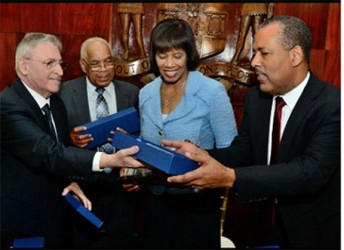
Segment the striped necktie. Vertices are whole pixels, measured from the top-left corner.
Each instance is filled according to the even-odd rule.
[[[98,94],[96,102],[96,111],[97,119],[108,116],[109,115],[109,111],[107,102],[104,96],[103,95],[105,89],[103,88],[97,88],[96,90]]]
[[[109,111],[107,102],[103,94],[105,90],[105,89],[100,87],[95,89],[98,94],[96,102],[96,113],[97,119],[99,119],[105,117],[109,115]],[[110,143],[105,143],[99,147],[99,151],[111,154],[114,152],[114,149]],[[110,168],[106,168],[105,167],[104,172],[108,174],[111,173],[112,169]]]
[[[53,124],[51,111],[49,106],[47,103],[46,105],[42,107],[43,113],[44,111],[44,116],[46,117],[50,131],[56,142],[57,140],[58,142],[58,139],[56,131]]]

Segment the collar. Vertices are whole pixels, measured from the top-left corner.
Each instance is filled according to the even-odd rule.
[[[87,76],[86,77],[87,90],[88,96],[94,95],[93,94],[97,95],[96,89],[97,87],[91,83],[91,82]],[[106,94],[106,91],[110,96],[114,91],[114,83],[113,85],[111,80],[110,84],[109,84],[105,87],[104,88],[104,94]]]
[[[21,80],[23,84],[26,88],[28,91],[32,96],[41,109],[47,104],[50,106],[50,98],[46,99],[43,97],[37,92],[31,88],[22,80]]]
[[[293,109],[295,106],[302,93],[308,82],[310,77],[310,72],[308,72],[304,80],[296,87],[287,93],[283,95],[278,95],[283,98],[287,106],[291,108],[289,109]],[[278,96],[274,96],[274,100],[276,97]]]

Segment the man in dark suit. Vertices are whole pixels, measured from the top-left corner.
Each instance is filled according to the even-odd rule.
[[[59,95],[64,102],[67,110],[67,114],[73,142],[78,146],[85,147],[91,138],[87,135],[80,136],[75,133],[82,129],[81,125],[97,119],[97,88],[104,88],[103,95],[106,101],[108,108],[108,115],[132,107],[138,108],[138,96],[139,88],[130,83],[114,79],[115,72],[113,58],[110,45],[105,39],[98,37],[91,37],[84,41],[81,47],[79,64],[81,68],[86,75],[63,83],[60,90]],[[121,230],[129,234],[133,233],[133,214],[135,206],[135,197],[138,195],[132,192],[128,193],[118,185],[119,171],[114,170],[108,175],[101,173],[98,174],[99,180],[93,183],[87,182],[80,183],[93,204],[93,212],[103,220],[109,232]],[[95,233],[93,228],[86,227],[81,223],[76,235],[78,235],[75,247],[85,247],[90,245],[94,241],[99,240],[102,236]],[[99,146],[93,150],[100,150]]]
[[[233,187],[237,199],[252,202],[270,197],[275,203],[274,225],[265,244],[277,244],[283,248],[340,248],[340,94],[338,89],[320,80],[309,71],[309,65],[311,42],[311,33],[306,24],[298,18],[287,16],[276,16],[271,19],[267,19],[260,27],[254,38],[254,54],[251,64],[255,69],[259,85],[249,91],[246,101],[243,122],[238,135],[229,148],[210,153],[214,158],[210,157],[207,152],[189,143],[165,141],[166,146],[173,146],[201,164],[196,171],[168,178],[170,182],[183,183],[198,188],[210,188]],[[270,161],[270,148],[272,148],[272,129],[275,99],[279,95],[286,103],[282,109],[282,114],[279,153],[275,162]]]
[[[63,62],[61,57],[62,45],[60,41],[56,36],[42,33],[27,33],[16,49],[16,72],[18,77],[13,84],[4,89],[0,95],[1,155],[1,248],[8,248],[15,238],[34,237],[42,236],[45,240],[45,248],[61,248],[66,247],[65,234],[69,232],[66,227],[67,218],[63,214],[65,203],[61,195],[63,186],[70,181],[69,177],[77,176],[81,179],[92,180],[94,172],[101,172],[106,167],[142,166],[142,164],[130,156],[138,151],[138,146],[119,151],[112,155],[68,146],[70,143],[66,109],[57,94],[63,74]]]

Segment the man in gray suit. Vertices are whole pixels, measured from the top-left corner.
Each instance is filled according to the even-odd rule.
[[[79,64],[86,75],[63,83],[59,94],[66,106],[71,138],[74,144],[80,147],[85,147],[90,141],[90,135],[79,136],[77,132],[83,129],[80,125],[98,119],[97,106],[98,88],[102,88],[102,94],[106,101],[108,110],[107,114],[112,114],[127,108],[132,107],[138,108],[138,96],[139,88],[132,84],[114,79],[115,72],[113,58],[110,45],[107,41],[99,37],[91,37],[84,41],[81,47]],[[102,173],[97,176],[97,180],[93,183],[81,183],[93,204],[93,212],[99,216],[107,227],[107,231],[123,231],[132,233],[133,219],[132,213],[135,203],[134,194],[125,192],[120,186],[118,179],[119,175],[118,171],[112,171],[111,174]],[[87,231],[87,226],[83,225],[79,227],[80,233],[76,242],[76,247],[85,247],[92,243],[89,239],[96,241],[99,239],[91,227]]]

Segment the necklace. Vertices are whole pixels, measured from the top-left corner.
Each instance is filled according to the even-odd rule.
[[[165,99],[164,104],[165,107],[169,106],[170,103],[169,99]]]
[[[176,92],[168,94],[165,94],[165,95],[162,102],[163,107],[165,108],[169,107],[169,105],[175,102],[175,101],[180,99],[184,92],[184,89],[186,84],[186,80],[182,83],[181,87],[174,91]]]

